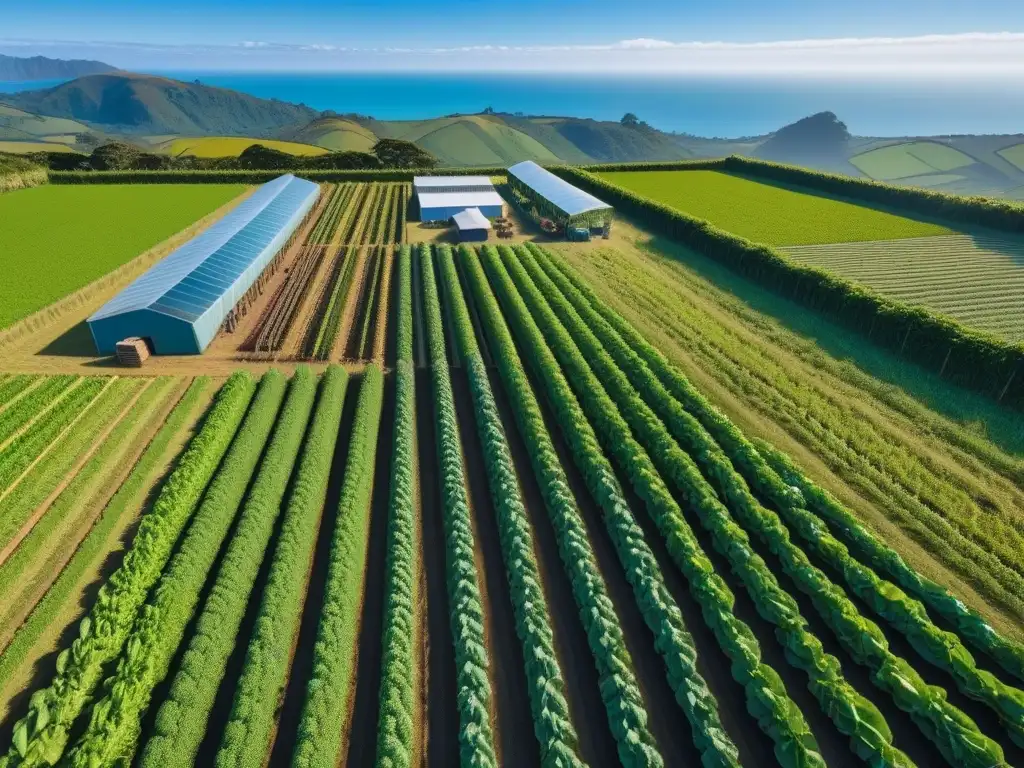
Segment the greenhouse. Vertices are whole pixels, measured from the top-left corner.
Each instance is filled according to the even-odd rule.
[[[612,220],[613,208],[592,195],[576,187],[531,161],[525,161],[508,168],[508,183],[520,206],[529,212],[534,212],[538,218],[550,219],[562,228],[575,227],[585,227],[591,229],[609,229]]]
[[[320,194],[318,185],[287,174],[263,185],[210,228],[178,248],[141,275],[87,320],[99,354],[114,354],[117,342],[133,336],[144,339],[155,354],[201,354],[224,324],[232,326],[258,287],[265,270],[285,248],[314,206]]]

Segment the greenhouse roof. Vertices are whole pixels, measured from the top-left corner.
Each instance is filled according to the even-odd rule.
[[[89,322],[137,310],[147,309],[191,322],[197,320],[225,294],[252,264],[260,258],[282,230],[293,225],[297,216],[300,220],[318,193],[318,185],[288,174],[266,183],[209,229],[186,243],[144,273],[90,317]]]
[[[569,216],[586,213],[591,211],[611,209],[612,207],[590,194],[574,186],[531,161],[524,161],[509,168],[508,173]]]
[[[462,207],[464,208],[479,207],[502,206],[504,202],[498,192],[492,191],[451,192],[431,193],[420,193],[418,198],[421,209]]]
[[[469,187],[476,187],[483,186],[494,187],[490,177],[486,176],[416,176],[414,179],[414,188],[426,191],[432,188]]]

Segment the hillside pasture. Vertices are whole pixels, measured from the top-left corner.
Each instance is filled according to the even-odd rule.
[[[1000,151],[997,154],[1012,164],[1017,168],[1024,171],[1024,142],[1007,148]]]
[[[107,185],[43,186],[0,194],[0,274],[0,330],[100,278],[230,201],[245,189],[243,185]]]
[[[718,227],[751,240],[771,245],[803,245],[897,239],[950,234],[951,230],[941,225],[916,220],[844,201],[759,182],[716,171],[631,171],[600,173],[601,177],[624,188],[710,222]]]
[[[259,144],[272,149],[298,156],[316,156],[329,153],[327,149],[309,144],[260,138],[236,137],[203,137],[201,138],[176,138],[157,146],[158,151],[175,156],[193,156],[203,158],[236,157],[253,144]]]
[[[974,158],[948,145],[926,141],[919,141],[888,146],[872,150],[852,157],[849,161],[867,176],[877,180],[889,181],[966,168],[976,162]]]
[[[72,153],[76,151],[65,143],[58,142],[40,141],[0,141],[0,152],[12,154],[26,154],[38,152],[57,152]]]
[[[954,318],[967,326],[990,332],[1010,341],[1024,341],[1024,242],[1005,238],[962,235],[939,237],[789,248],[787,252],[798,260],[824,268],[861,283],[909,304],[924,306]]]

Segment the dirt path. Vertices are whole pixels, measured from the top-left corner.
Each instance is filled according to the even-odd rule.
[[[601,696],[598,672],[572,591],[572,584],[561,561],[555,530],[547,514],[541,490],[533,473],[526,446],[518,430],[496,374],[491,375],[491,384],[500,412],[534,537],[534,546],[555,639],[555,648],[566,685],[566,693],[573,722],[579,737],[580,757],[593,768],[618,766],[617,749]]]
[[[420,482],[420,515],[422,526],[423,595],[426,603],[425,618],[424,713],[427,764],[432,768],[447,768],[458,764],[459,751],[456,670],[445,573],[445,548],[432,391],[429,370],[418,370],[416,377],[416,404],[418,471]]]
[[[119,414],[100,434],[94,442],[76,462],[64,478],[31,515],[22,528],[0,552],[0,565],[3,565],[25,537],[29,535],[35,525],[50,508],[54,502],[83,467],[99,449],[103,443],[137,403],[143,394],[152,384],[154,379],[146,381],[130,399]],[[84,409],[76,418],[68,428],[57,437],[55,443],[75,425],[86,413],[88,409]],[[112,385],[115,379],[111,379],[103,390],[94,398],[93,403]],[[37,462],[42,459],[42,453]]]

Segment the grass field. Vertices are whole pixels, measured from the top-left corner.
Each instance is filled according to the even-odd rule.
[[[932,236],[951,233],[949,229],[937,224],[922,222],[855,204],[766,184],[714,171],[641,171],[637,172],[612,172],[599,174],[608,181],[712,223],[721,228],[754,241],[774,245],[802,245]]]
[[[44,186],[0,194],[0,274],[0,329],[5,327],[101,277],[213,211],[241,193],[243,185],[116,185]]]
[[[1024,171],[1024,143],[1009,147],[998,152],[999,155],[1016,167]]]
[[[952,147],[934,142],[921,141],[894,145],[880,148],[852,157],[849,161],[864,173],[874,179],[888,181],[939,172],[948,172],[969,166],[975,163],[974,158]]]
[[[193,156],[206,158],[229,157],[236,157],[253,144],[260,144],[269,148],[299,156],[314,156],[326,154],[328,150],[321,147],[301,143],[269,139],[236,137],[204,137],[200,138],[176,138],[158,145],[157,150],[174,156]]]
[[[4,141],[0,140],[0,152],[4,152],[14,154],[24,154],[38,152],[74,152],[75,150],[63,143],[57,142],[31,141]]]
[[[954,318],[967,326],[987,331],[1011,341],[1024,341],[1024,241],[995,237],[953,235],[944,237],[788,248],[787,252],[798,260],[819,266],[866,285],[911,305],[923,305]]]

